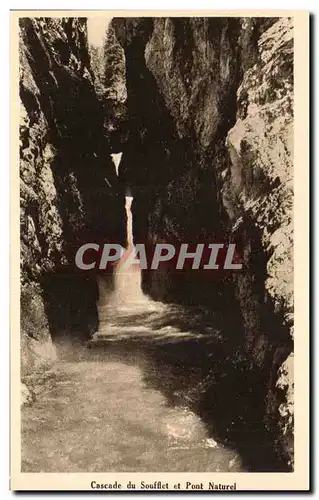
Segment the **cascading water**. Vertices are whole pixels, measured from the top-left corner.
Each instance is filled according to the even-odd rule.
[[[114,276],[114,291],[109,298],[109,301],[116,307],[129,307],[134,304],[135,306],[139,303],[145,306],[148,301],[147,297],[143,293],[141,287],[141,269],[139,264],[133,264],[127,265],[130,256],[134,250],[132,224],[132,216],[131,207],[133,198],[127,195],[125,203],[127,219],[127,247],[125,250],[121,259],[115,267]]]
[[[125,196],[125,204],[127,220],[127,246],[120,260],[115,264],[113,278],[113,287],[110,289],[109,277],[101,275],[98,277],[99,295],[98,307],[99,319],[99,331],[93,336],[96,338],[119,334],[118,319],[121,318],[122,324],[126,323],[131,326],[132,318],[135,314],[144,314],[148,317],[150,313],[161,310],[164,305],[150,300],[143,292],[141,286],[141,269],[139,264],[129,263],[128,260],[134,250],[133,235],[133,225],[131,208],[133,200],[133,196]],[[117,175],[122,153],[112,155]],[[136,325],[129,330],[139,331],[144,328],[140,325]]]

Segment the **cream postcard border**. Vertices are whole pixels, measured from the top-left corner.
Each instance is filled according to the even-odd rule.
[[[142,480],[148,482],[159,481],[168,482],[172,490],[176,482],[203,482],[205,487],[211,481],[229,484],[236,482],[236,490],[307,490],[309,486],[309,297],[309,255],[308,251],[309,233],[309,13],[304,11],[274,10],[177,11],[162,10],[133,11],[119,10],[89,10],[71,11],[30,10],[26,11],[11,11],[11,178],[10,189],[11,193],[10,210],[11,245],[10,260],[10,310],[11,404],[11,485],[11,490],[91,490],[91,481],[111,483],[116,480],[124,486],[130,480],[138,486]],[[115,17],[130,17],[147,16],[155,17],[172,16],[229,17],[292,17],[294,21],[294,66],[295,88],[294,121],[294,288],[295,314],[294,369],[295,387],[295,471],[290,473],[99,473],[21,473],[20,393],[20,299],[19,170],[19,66],[18,23],[19,17],[73,17],[110,16]]]

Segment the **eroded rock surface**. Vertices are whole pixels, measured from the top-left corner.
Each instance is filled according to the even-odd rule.
[[[230,322],[226,325],[243,345],[252,365],[260,369],[264,382],[265,427],[273,433],[278,451],[290,465],[292,461],[292,332],[293,321],[292,234],[293,74],[293,30],[291,19],[263,18],[175,18],[137,19],[113,19],[116,35],[125,50],[129,117],[130,121],[130,140],[124,152],[120,176],[133,187],[134,196],[135,238],[153,243],[165,241],[191,242],[211,240],[234,241],[244,266],[243,272],[206,281],[204,276],[191,280],[189,275],[158,272],[144,273],[144,289],[154,298],[162,300],[191,301],[211,306]]]
[[[76,18],[23,18],[20,22],[20,86],[21,108],[20,133],[21,259],[22,376],[27,375],[41,363],[47,364],[56,357],[51,338],[64,332],[88,336],[97,326],[97,312],[96,308],[97,286],[93,277],[79,275],[74,264],[74,255],[80,245],[89,241],[125,241],[124,200],[122,191],[118,184],[114,165],[111,159],[108,139],[104,125],[104,110],[96,94],[87,46],[87,34],[86,19]]]
[[[281,439],[288,456],[292,456],[293,444],[292,430],[293,414],[292,395],[293,389],[293,356],[286,359],[292,348],[293,328],[293,28],[291,20],[287,18],[279,20],[263,33],[258,40],[257,62],[244,73],[243,80],[237,92],[237,122],[228,134],[227,145],[231,162],[225,173],[225,182],[223,188],[223,202],[236,233],[245,233],[249,225],[253,224],[258,235],[259,252],[264,256],[264,266],[263,289],[254,293],[254,285],[260,269],[253,255],[254,249],[248,236],[244,244],[243,259],[250,273],[235,277],[237,295],[243,314],[247,337],[247,344],[255,362],[263,367],[267,364],[266,357],[271,355],[273,364],[270,370],[269,385],[267,399],[267,414],[271,416],[267,423],[274,425],[274,415],[280,416]],[[250,312],[255,309],[252,318]]]
[[[20,65],[21,125],[21,233],[23,337],[23,370],[36,365],[38,359],[55,359],[50,334],[66,330],[90,333],[96,326],[96,283],[89,277],[78,276],[73,265],[74,249],[85,240],[125,242],[123,186],[133,194],[134,239],[153,245],[157,242],[235,242],[244,267],[242,272],[218,274],[212,279],[203,273],[145,272],[143,278],[143,289],[154,299],[206,306],[215,312],[229,339],[250,365],[252,374],[258,372],[260,391],[258,403],[264,418],[263,424],[272,437],[278,453],[290,467],[293,459],[293,284],[292,280],[293,204],[293,23],[287,18],[119,18],[112,21],[107,46],[103,48],[102,79],[97,87],[96,73],[100,72],[101,54],[96,55],[94,73],[91,69],[85,19],[24,19],[21,23]],[[109,153],[122,152],[119,183]],[[106,60],[111,61],[108,75],[104,73]],[[253,375],[246,388],[255,388]]]

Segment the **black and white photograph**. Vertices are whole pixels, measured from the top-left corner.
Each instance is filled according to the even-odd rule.
[[[17,70],[19,127],[16,192],[20,202],[16,218],[19,241],[15,298],[18,302],[12,342],[20,346],[12,393],[19,393],[18,430],[19,451],[13,457],[26,485],[29,477],[43,477],[41,489],[60,489],[46,474],[91,473],[85,484],[88,490],[219,491],[244,489],[246,473],[282,473],[287,485],[296,472],[297,455],[294,416],[303,403],[295,397],[297,338],[303,337],[307,351],[307,322],[295,322],[295,234],[296,192],[307,204],[307,189],[294,176],[303,168],[307,179],[307,158],[295,144],[296,121],[295,110],[297,68],[295,39],[301,25],[307,34],[308,17],[304,11],[298,24],[293,13],[219,14],[152,13],[98,12],[15,12],[17,31]],[[307,378],[307,358],[298,363],[298,375]],[[263,479],[254,489],[282,489]],[[126,473],[127,480],[118,480],[117,473]],[[176,480],[169,479],[166,473],[175,473]]]

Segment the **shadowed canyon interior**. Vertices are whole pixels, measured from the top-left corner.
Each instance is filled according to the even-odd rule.
[[[27,18],[20,20],[20,80],[21,276],[22,470],[35,472],[182,471],[289,471],[293,469],[293,307],[292,229],[293,184],[293,25],[289,18]],[[204,241],[234,243],[243,263],[243,270],[211,273],[194,270],[122,268],[126,255],[111,270],[83,272],[75,266],[75,253],[84,242],[119,243],[128,251],[139,242],[153,249],[156,243],[200,243]]]

